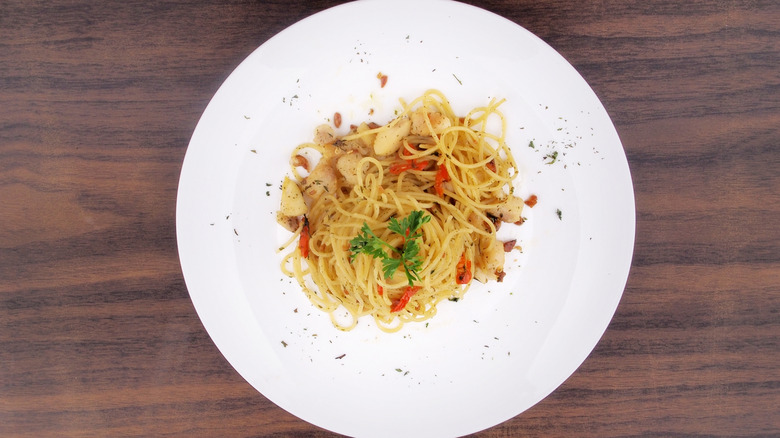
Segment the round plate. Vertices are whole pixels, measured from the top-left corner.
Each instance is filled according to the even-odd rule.
[[[599,340],[614,313],[624,289],[632,257],[635,219],[632,184],[622,145],[605,110],[581,76],[554,50],[520,26],[482,9],[450,1],[366,0],[334,7],[300,21],[266,42],[237,67],[211,100],[193,134],[182,168],[177,204],[177,236],[184,277],[195,308],[210,336],[233,367],[258,391],[285,410],[322,428],[351,436],[457,436],[479,431],[514,417],[547,396],[576,370]],[[340,332],[331,325],[329,317],[312,306],[294,281],[281,275],[278,247],[291,235],[275,223],[282,179],[287,173],[290,152],[297,144],[311,140],[314,127],[341,113],[344,127],[364,121],[389,122],[401,98],[409,101],[431,87],[443,91],[461,114],[494,98],[507,99],[501,107],[508,121],[507,139],[522,170],[517,185],[521,195],[537,194],[539,203],[525,212],[526,224],[503,226],[501,233],[516,238],[523,250],[507,254],[505,282],[473,286],[462,301],[441,303],[436,316],[425,323],[407,324],[399,333],[385,334],[365,317],[352,332]],[[381,88],[378,73],[389,76]]]

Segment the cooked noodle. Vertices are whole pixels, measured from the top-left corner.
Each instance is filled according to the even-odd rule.
[[[280,213],[280,222],[296,233],[287,245],[308,235],[308,255],[300,244],[285,256],[281,264],[283,273],[296,279],[313,304],[329,314],[335,326],[344,330],[351,330],[362,316],[371,315],[382,330],[395,332],[406,322],[427,320],[436,314],[436,305],[444,299],[460,299],[470,287],[472,277],[481,281],[503,280],[503,242],[496,241],[496,228],[500,221],[516,222],[523,200],[514,195],[513,180],[518,174],[517,166],[505,142],[506,122],[498,108],[503,101],[492,100],[487,106],[476,108],[463,117],[457,117],[443,93],[431,89],[408,104],[402,101],[402,109],[394,120],[383,126],[363,124],[341,138],[333,136],[333,141],[302,144],[293,151],[292,172],[295,188],[300,189],[306,204],[305,214],[294,217]],[[418,277],[406,304],[398,309],[411,281],[401,268],[388,277],[384,276],[382,259],[363,253],[354,255],[349,243],[360,233],[365,223],[375,235],[393,247],[400,248],[405,244],[405,237],[388,229],[391,218],[402,219],[414,211],[422,211],[431,219],[420,227]],[[387,155],[376,153],[381,137],[393,137],[394,129],[401,134],[400,148]],[[301,158],[307,150],[315,150],[323,156],[306,177]],[[486,131],[489,123],[500,122],[500,131],[494,134]],[[283,212],[289,199],[283,198]]]

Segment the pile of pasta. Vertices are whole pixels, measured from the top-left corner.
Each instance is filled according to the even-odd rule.
[[[335,326],[345,331],[354,328],[361,316],[371,315],[380,329],[390,332],[398,330],[407,322],[427,320],[436,314],[437,304],[444,300],[460,300],[473,282],[503,281],[505,252],[511,250],[515,242],[501,242],[495,235],[501,223],[521,224],[524,200],[515,194],[513,183],[519,170],[505,139],[506,121],[499,108],[502,102],[495,99],[463,116],[455,115],[446,97],[438,90],[430,90],[410,102],[400,101],[402,108],[388,124],[363,123],[351,126],[348,134],[338,137],[330,124],[317,126],[311,143],[300,144],[290,155],[291,176],[283,180],[281,205],[276,220],[293,234],[283,248],[298,244],[282,258],[281,271],[296,279],[313,304],[329,314]],[[494,133],[488,132],[488,125],[501,127]]]

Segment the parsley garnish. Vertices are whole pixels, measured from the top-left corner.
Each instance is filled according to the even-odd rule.
[[[431,216],[425,216],[423,211],[413,211],[405,218],[399,222],[396,218],[391,218],[388,225],[389,230],[403,237],[403,245],[400,249],[393,246],[378,237],[365,222],[357,236],[350,241],[351,261],[359,254],[363,253],[382,260],[383,272],[386,278],[392,276],[399,268],[403,269],[410,286],[420,280],[418,273],[423,261],[419,256],[420,248],[416,240],[422,236],[419,230],[421,226],[430,220]],[[384,246],[391,250],[390,255],[385,251]],[[392,257],[394,252],[399,258]]]

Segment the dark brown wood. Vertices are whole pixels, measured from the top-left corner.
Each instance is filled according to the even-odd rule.
[[[121,435],[254,436],[332,436],[276,407],[242,380],[213,345],[192,307],[178,265],[174,211],[179,171],[189,138],[207,102],[232,69],[261,43],[289,25],[339,1],[123,1],[119,2],[4,0],[0,10],[0,436],[117,436]],[[635,184],[637,217],[636,251],[624,297],[604,337],[582,367],[553,394],[528,411],[477,436],[780,436],[780,95],[780,3],[774,0],[530,1],[492,0],[470,2],[509,18],[545,39],[580,71],[605,104],[624,143]]]

